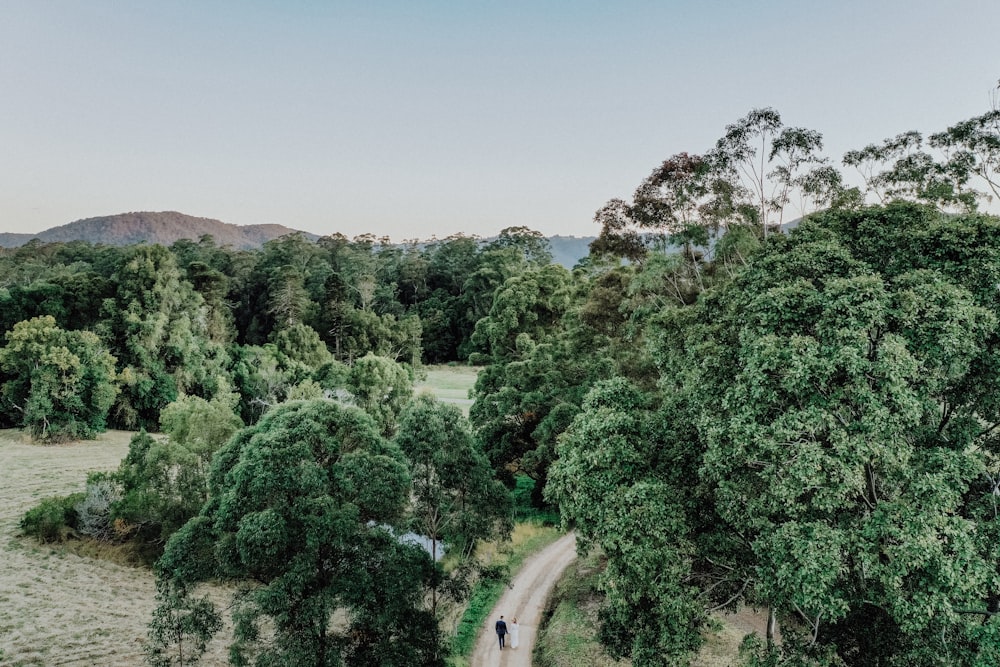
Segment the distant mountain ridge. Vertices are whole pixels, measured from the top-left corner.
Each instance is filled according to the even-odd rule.
[[[212,235],[217,245],[243,249],[259,248],[266,242],[288,234],[300,233],[310,240],[316,240],[320,236],[276,224],[238,225],[207,218],[192,216],[172,211],[162,212],[133,212],[82,219],[34,234],[14,233],[0,233],[0,247],[13,248],[21,246],[34,239],[47,243],[75,241],[84,241],[96,244],[119,246],[146,243],[168,246],[181,239],[196,241],[204,235]],[[554,262],[570,268],[589,254],[589,245],[596,237],[554,236],[548,238]]]
[[[259,247],[269,240],[299,231],[277,224],[241,225],[226,223],[213,219],[192,216],[172,211],[162,212],[134,212],[83,219],[49,229],[36,234],[0,233],[0,246],[9,248],[21,246],[34,239],[49,243],[81,240],[96,244],[119,246],[130,245],[143,242],[154,244],[169,245],[181,239],[197,240],[204,235],[211,235],[219,246],[228,245],[238,249],[249,249]],[[308,238],[315,240],[318,235],[302,232]]]

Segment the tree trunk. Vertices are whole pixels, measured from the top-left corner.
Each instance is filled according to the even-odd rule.
[[[766,630],[766,641],[768,648],[772,648],[775,643],[774,639],[777,625],[775,610],[773,606],[768,606],[768,616]]]

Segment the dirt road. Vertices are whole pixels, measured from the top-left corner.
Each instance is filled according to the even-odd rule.
[[[576,558],[574,534],[567,534],[537,554],[527,560],[493,610],[477,641],[470,663],[471,667],[530,667],[533,648],[544,605],[551,590],[565,569]],[[494,628],[494,624],[501,614],[507,619],[518,617],[520,643],[517,649],[506,648],[500,652]]]

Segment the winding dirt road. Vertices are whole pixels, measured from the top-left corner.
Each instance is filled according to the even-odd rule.
[[[527,560],[493,610],[477,641],[470,663],[471,667],[530,667],[533,648],[544,605],[553,587],[565,569],[576,557],[575,536],[571,533],[564,536]],[[512,617],[518,617],[520,642],[517,649],[506,648],[500,652],[494,628],[494,624],[501,614],[508,620]]]

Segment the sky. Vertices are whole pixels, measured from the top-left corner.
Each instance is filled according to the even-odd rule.
[[[627,198],[655,166],[674,153],[708,151],[729,125],[759,106],[776,108],[785,123],[823,133],[826,154],[838,163],[844,152],[911,129],[931,133],[988,110],[1000,76],[1000,3],[995,0],[849,0],[527,1],[483,2],[286,0],[0,0],[0,232],[35,232],[83,218],[133,211],[176,211],[237,224],[276,223],[322,235],[372,233],[398,241],[459,233],[487,236],[522,224],[547,235],[597,235],[593,213],[612,197]]]

